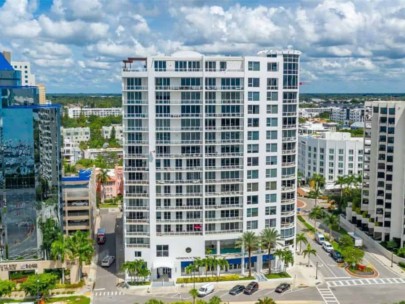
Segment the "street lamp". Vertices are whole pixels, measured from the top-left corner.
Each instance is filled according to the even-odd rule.
[[[391,267],[393,267],[393,263],[394,251],[393,250],[395,249],[392,249],[391,256]]]
[[[318,277],[318,262],[316,262],[316,276],[315,278],[317,281]]]

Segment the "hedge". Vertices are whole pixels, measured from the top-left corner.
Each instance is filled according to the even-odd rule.
[[[194,277],[178,278],[176,282],[177,283],[192,283],[195,281],[196,283],[224,281],[234,281],[246,279],[244,277],[240,277],[240,276],[236,274],[231,274],[233,275],[217,276],[219,277],[215,276],[214,277],[210,276],[204,276],[198,277],[192,278]],[[246,278],[249,279],[253,279],[251,278]]]
[[[313,226],[306,222],[306,220],[300,215],[297,216],[297,217],[299,221],[301,221],[305,226],[308,230],[314,233],[316,232],[315,228]]]

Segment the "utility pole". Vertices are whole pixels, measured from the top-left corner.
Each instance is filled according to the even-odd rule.
[[[316,263],[316,276],[315,278],[317,281],[318,277],[318,260]]]

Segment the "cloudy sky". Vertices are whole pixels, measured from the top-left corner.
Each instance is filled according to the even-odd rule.
[[[168,55],[179,50],[195,50],[206,54],[251,55],[262,49],[283,49],[290,46],[303,52],[301,70],[302,92],[316,92],[353,93],[405,92],[405,0],[399,0],[225,0],[14,0],[0,0],[0,50],[12,51],[14,60],[29,60],[38,81],[46,84],[48,92],[69,93],[120,93],[120,78],[121,60],[129,56],[164,54]]]

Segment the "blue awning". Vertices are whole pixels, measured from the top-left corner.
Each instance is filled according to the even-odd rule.
[[[269,260],[274,260],[274,258],[275,260],[274,255],[270,254],[270,256],[266,254],[267,255],[263,255],[262,257],[262,261],[265,262],[267,262]]]
[[[184,261],[182,262],[181,263],[181,268],[184,268],[188,266],[194,262],[192,261]]]

